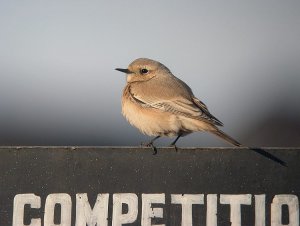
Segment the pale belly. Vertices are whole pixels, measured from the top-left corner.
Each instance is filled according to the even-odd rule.
[[[132,102],[129,100],[123,100],[122,109],[122,113],[125,118],[129,121],[129,123],[137,128],[143,133],[150,136],[177,136],[181,132],[182,128],[182,124],[180,119],[176,115],[166,112],[164,112],[158,109],[150,108],[146,108],[142,107],[137,104]]]
[[[126,87],[122,97],[122,113],[124,117],[128,120],[130,124],[137,128],[144,134],[151,136],[176,136],[181,135],[183,136],[196,131],[213,131],[217,128],[212,124],[199,120],[187,117],[183,115],[176,115],[162,110],[149,107],[143,107],[138,103],[130,99],[130,97],[126,92]]]

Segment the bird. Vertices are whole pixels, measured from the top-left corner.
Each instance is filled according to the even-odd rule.
[[[200,131],[205,132],[209,132],[224,140],[233,146],[247,148],[283,166],[288,165],[282,160],[261,148],[251,148],[241,144],[233,138],[222,131],[219,127],[223,126],[223,123],[210,113],[206,105],[193,94],[192,90],[186,83],[175,76],[166,66],[159,62],[148,58],[139,58],[130,63],[126,69],[116,68],[116,70],[125,73],[127,76],[126,80],[127,82],[122,95],[122,114],[129,122],[143,133],[149,136],[155,137],[147,143],[142,145],[152,147],[154,156],[157,152],[157,148],[153,145],[154,141],[163,136],[177,137],[170,145],[177,151],[176,143],[178,139],[191,133]]]
[[[127,68],[116,68],[115,70],[125,73],[127,76],[127,83],[123,91],[122,98],[122,113],[129,123],[138,129],[142,133],[149,136],[154,136],[154,138],[144,145],[153,148],[155,154],[158,151],[154,145],[154,141],[161,137],[177,137],[170,145],[177,150],[176,142],[179,138],[198,131],[209,132],[224,140],[234,146],[239,147],[243,146],[239,142],[225,133],[219,127],[224,124],[210,113],[207,106],[193,94],[192,89],[183,81],[178,78],[163,64],[154,60],[146,58],[139,58],[130,63]]]

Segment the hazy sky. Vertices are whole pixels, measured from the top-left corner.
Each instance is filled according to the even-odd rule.
[[[121,96],[125,81],[125,76],[113,69],[117,67],[125,67],[136,58],[145,57],[161,61],[178,77],[190,85],[197,97],[207,104],[210,111],[225,124],[224,130],[245,145],[256,146],[300,146],[300,108],[299,104],[300,86],[300,1],[279,0],[261,1],[116,1],[68,1],[64,0],[44,1],[22,1],[0,0],[0,145],[137,145],[149,139],[128,124],[121,114]],[[179,140],[178,146],[223,146],[228,145],[211,135],[200,133],[195,133]],[[161,139],[160,146],[170,143],[172,139]]]

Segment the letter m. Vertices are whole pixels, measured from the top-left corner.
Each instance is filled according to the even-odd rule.
[[[107,226],[108,224],[108,210],[109,194],[98,194],[97,199],[95,203],[94,208],[92,209],[89,203],[88,198],[86,193],[81,193],[83,194],[76,194],[76,221],[75,226]]]

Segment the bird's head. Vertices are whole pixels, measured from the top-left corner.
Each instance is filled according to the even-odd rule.
[[[127,74],[127,81],[128,83],[133,82],[142,81],[146,81],[156,76],[162,76],[166,74],[170,73],[170,71],[167,67],[160,63],[160,62],[145,58],[140,58],[135,60],[129,65],[127,69],[116,68],[116,70],[123,72]]]

